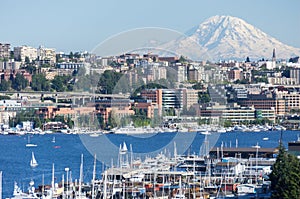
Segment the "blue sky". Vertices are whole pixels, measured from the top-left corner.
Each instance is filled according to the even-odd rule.
[[[183,1],[175,0],[153,0],[149,1],[133,0],[124,1],[111,0],[107,1],[95,0],[76,1],[64,0],[17,0],[15,1],[1,1],[0,6],[1,10],[0,15],[0,43],[10,43],[14,46],[21,45],[27,45],[37,47],[41,45],[55,48],[59,51],[90,51],[98,44],[107,38],[118,33],[135,28],[148,27],[160,27],[173,29],[181,32],[185,32],[210,17],[216,15],[229,15],[241,18],[284,43],[300,48],[300,14],[299,10],[300,4],[300,0],[291,0],[287,1],[281,0],[192,0]]]

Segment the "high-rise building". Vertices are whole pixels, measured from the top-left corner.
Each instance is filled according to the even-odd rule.
[[[290,77],[295,79],[295,83],[298,84],[300,84],[300,68],[292,68],[290,71]]]
[[[175,74],[174,74],[176,78],[176,81],[177,83],[184,82],[187,80],[187,73],[186,66],[178,64],[176,64],[171,67],[175,70]]]
[[[242,70],[239,68],[235,68],[237,67],[230,69],[230,71],[228,73],[228,79],[234,81],[238,80],[242,80]]]
[[[0,58],[7,58],[7,60],[10,56],[10,44],[4,44],[0,43]]]
[[[54,64],[56,61],[56,56],[55,49],[51,48],[46,48],[42,46],[40,46],[37,50],[37,54],[39,62],[40,65],[45,64]]]
[[[181,89],[183,94],[183,106],[186,107],[187,110],[189,110],[193,105],[198,104],[198,90],[190,89]]]

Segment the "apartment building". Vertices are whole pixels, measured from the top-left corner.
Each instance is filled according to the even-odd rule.
[[[292,92],[286,91],[280,91],[276,92],[276,97],[280,99],[284,100],[287,113],[288,112],[290,112],[292,110],[300,110],[300,93],[296,91]]]
[[[10,44],[8,44],[0,43],[0,58],[4,58],[8,59],[10,56]]]
[[[300,68],[292,68],[290,71],[290,77],[295,79],[295,84],[300,84]]]
[[[243,79],[243,75],[241,74],[243,74],[241,69],[236,67],[231,69],[230,69],[228,73],[228,79],[231,81],[241,80]]]
[[[193,105],[198,104],[198,92],[199,92],[198,90],[190,89],[180,89],[182,90],[183,100],[183,106],[186,107],[187,110],[189,110]]]
[[[31,62],[37,59],[37,49],[29,46],[21,46],[19,47],[14,47],[14,59],[20,61],[24,63],[25,62],[25,58],[28,57],[29,61]]]
[[[270,110],[274,108],[275,112],[276,115],[281,116],[285,115],[286,111],[285,100],[280,98],[276,98],[275,96],[269,96],[262,94],[258,94],[254,95],[248,95],[248,98],[246,99],[242,99],[238,100],[238,104],[242,106],[243,107],[252,107],[252,105],[255,109],[264,110]]]
[[[49,64],[51,65],[55,63],[56,61],[56,56],[55,49],[51,48],[46,48],[42,46],[40,46],[37,50],[37,56],[39,61],[39,65],[45,64]]]

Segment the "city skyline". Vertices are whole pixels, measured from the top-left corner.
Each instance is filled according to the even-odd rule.
[[[293,0],[288,3],[279,0],[273,1],[252,1],[243,2],[231,0],[224,2],[216,0],[212,1],[191,1],[183,3],[174,1],[166,1],[160,2],[155,0],[150,3],[141,3],[138,1],[123,2],[111,1],[101,2],[90,0],[84,2],[70,1],[59,1],[55,0],[41,2],[33,1],[19,1],[17,4],[9,1],[2,2],[2,11],[0,15],[0,20],[3,27],[0,36],[2,43],[10,43],[14,46],[27,45],[37,47],[41,45],[55,48],[59,51],[69,52],[70,51],[90,51],[100,43],[111,36],[121,32],[137,28],[148,27],[159,27],[172,29],[183,33],[198,25],[208,18],[215,15],[228,15],[238,17],[255,26],[284,43],[294,47],[300,48],[299,27],[300,15],[297,11],[300,1]]]

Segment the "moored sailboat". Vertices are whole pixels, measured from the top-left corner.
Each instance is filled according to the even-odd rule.
[[[37,145],[30,142],[30,136],[28,136],[28,141],[26,145],[26,147],[37,147]]]

